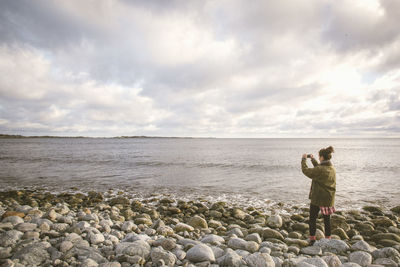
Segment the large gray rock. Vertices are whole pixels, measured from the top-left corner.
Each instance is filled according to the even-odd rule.
[[[2,247],[6,247],[14,245],[18,242],[23,235],[23,233],[19,231],[15,230],[10,230],[0,234],[0,246]],[[7,218],[9,218],[8,216]]]
[[[196,263],[197,262],[208,261],[213,262],[215,261],[215,257],[212,249],[208,246],[204,244],[198,244],[191,248],[187,251],[186,258],[191,261]]]
[[[228,242],[227,246],[235,250],[238,249],[240,249],[245,250],[247,245],[247,241],[244,240],[240,238],[231,238]]]
[[[171,267],[174,266],[175,263],[177,258],[176,257],[174,254],[168,251],[163,250],[162,248],[156,247],[151,250],[151,254],[150,254],[153,264],[156,264],[157,267],[161,260],[162,260],[164,264]]]
[[[350,262],[354,262],[358,264],[363,267],[371,264],[372,262],[372,256],[368,252],[362,251],[358,251],[351,253],[349,256],[349,260]]]
[[[40,242],[38,243],[34,243],[32,244],[22,248],[15,252],[15,253],[12,257],[12,259],[18,259],[20,263],[31,266],[34,265],[36,266],[39,265],[51,257],[47,251],[47,249],[51,246],[49,243],[45,242]]]
[[[122,242],[117,245],[115,250],[116,254],[122,254],[130,256],[139,256],[145,259],[150,256],[150,246],[146,241],[140,240],[136,240],[138,241],[130,242]]]
[[[245,261],[249,267],[275,267],[275,262],[271,256],[269,254],[265,253],[256,252],[256,253],[248,255],[249,256],[245,257]]]
[[[362,240],[361,240],[357,242],[351,246],[351,250],[356,251],[365,251],[371,253],[374,249],[366,242]]]
[[[314,256],[318,255],[322,255],[322,251],[321,247],[317,246],[310,246],[302,248],[301,247],[300,253],[309,255]]]
[[[331,239],[323,239],[314,243],[314,247],[315,246],[321,247],[322,251],[325,252],[329,252],[337,254],[342,254],[346,252],[346,251],[350,249],[349,247],[344,241]]]
[[[269,227],[274,228],[278,228],[282,227],[283,222],[281,216],[277,215],[273,215],[269,217],[268,217],[266,221],[266,223]]]
[[[398,264],[400,264],[400,254],[396,249],[389,247],[384,247],[386,248],[378,249],[372,252],[372,255],[374,259],[383,258],[388,258],[392,260]]]
[[[225,239],[223,237],[213,234],[208,234],[210,235],[206,235],[202,240],[201,238],[201,242],[205,243],[216,244],[220,244],[225,243]]]
[[[321,258],[326,262],[329,267],[340,267],[342,263],[341,262],[338,256],[337,256],[333,254],[334,255],[324,256]]]
[[[232,267],[239,267],[243,265],[245,263],[241,256],[231,249],[227,249],[227,251],[224,256],[220,257],[218,260],[218,262],[219,266]]]
[[[309,267],[311,264],[311,266],[320,267],[329,267],[325,261],[323,259],[319,258],[310,258],[303,260],[296,264],[296,267]]]
[[[246,241],[253,241],[259,244],[263,241],[262,240],[259,234],[257,233],[254,233],[247,235],[245,238]]]

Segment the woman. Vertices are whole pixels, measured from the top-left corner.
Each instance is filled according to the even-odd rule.
[[[330,215],[335,212],[334,204],[336,188],[336,172],[331,162],[332,154],[335,151],[331,145],[327,148],[319,150],[319,156],[320,164],[314,159],[313,155],[309,155],[314,168],[308,168],[306,163],[307,155],[304,154],[301,161],[302,171],[306,176],[312,179],[312,182],[310,190],[309,199],[311,199],[309,224],[310,238],[310,245],[314,244],[316,239],[315,235],[316,231],[316,221],[320,210],[323,215],[325,228],[325,238],[331,239]]]

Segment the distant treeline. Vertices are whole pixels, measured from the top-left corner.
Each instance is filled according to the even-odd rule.
[[[86,138],[82,136],[71,137],[67,136],[30,136],[16,135],[0,134],[0,138]]]
[[[0,134],[0,138],[91,138],[93,137],[75,136],[77,137],[71,136],[46,136],[48,135],[42,136],[30,136],[16,135]],[[107,137],[110,138],[193,138],[191,137],[166,137],[148,136],[119,136],[117,137]],[[108,138],[106,137],[100,137],[103,138]]]

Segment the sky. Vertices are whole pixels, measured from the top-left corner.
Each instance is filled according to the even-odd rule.
[[[0,133],[6,134],[107,137],[136,135],[247,138],[278,137],[400,137],[400,26],[400,0],[317,0],[249,1],[245,0],[191,1],[79,0],[58,1],[54,0],[2,0],[0,6]]]

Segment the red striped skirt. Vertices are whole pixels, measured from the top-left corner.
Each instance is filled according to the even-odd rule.
[[[323,215],[329,215],[333,214],[336,210],[335,211],[335,207],[320,207],[320,210]]]

